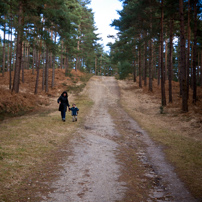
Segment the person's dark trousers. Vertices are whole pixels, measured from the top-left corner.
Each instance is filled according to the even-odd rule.
[[[65,111],[61,111],[61,116],[63,121],[65,121],[65,117],[66,113]]]

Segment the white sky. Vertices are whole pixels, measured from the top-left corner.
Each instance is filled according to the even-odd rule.
[[[98,29],[97,33],[101,34],[98,36],[104,40],[99,42],[100,43],[104,45],[104,49],[105,51],[109,51],[109,47],[105,45],[110,42],[114,42],[114,40],[110,38],[107,38],[108,35],[116,35],[117,31],[112,27],[110,25],[114,19],[118,19],[119,17],[117,10],[122,10],[122,3],[118,0],[91,0],[91,5],[89,5],[90,9],[91,7],[94,13],[94,18],[96,26]]]

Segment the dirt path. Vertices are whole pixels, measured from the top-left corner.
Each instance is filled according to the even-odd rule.
[[[117,83],[115,79],[111,77],[93,77],[90,81],[87,88],[87,92],[94,102],[94,104],[86,119],[84,126],[78,129],[71,143],[71,155],[66,158],[61,165],[62,169],[58,173],[58,179],[50,185],[52,192],[46,196],[42,196],[43,201],[78,202],[102,202],[125,201],[140,201],[139,199],[135,200],[135,195],[142,195],[133,187],[129,186],[131,179],[127,178],[121,178],[124,169],[126,173],[131,172],[128,165],[124,164],[125,161],[121,161],[118,157],[124,150],[124,148],[131,148],[135,151],[144,174],[144,180],[149,180],[155,182],[149,187],[144,187],[146,195],[141,201],[195,201],[185,188],[183,184],[178,178],[174,172],[172,167],[166,162],[163,154],[161,148],[157,147],[150,139],[148,135],[140,128],[134,120],[130,118],[118,104],[119,98],[119,91]],[[127,199],[127,194],[131,188],[133,197]],[[126,132],[125,136],[120,132],[121,130]],[[131,159],[134,156],[127,156]]]

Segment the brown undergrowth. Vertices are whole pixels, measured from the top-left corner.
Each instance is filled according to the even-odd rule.
[[[20,91],[18,94],[12,93],[9,89],[9,74],[10,73],[6,72],[3,78],[0,74],[0,120],[3,120],[7,116],[15,116],[22,115],[29,111],[35,111],[42,106],[45,106],[49,104],[49,97],[58,96],[64,90],[70,91],[70,89],[74,86],[80,87],[80,85],[85,86],[85,82],[86,74],[79,71],[72,70],[68,76],[65,76],[65,70],[60,69],[56,69],[55,72],[54,88],[51,87],[52,75],[52,70],[49,70],[49,88],[47,94],[42,88],[42,70],[40,70],[39,82],[37,95],[34,94],[35,89],[36,75],[36,71],[33,75],[31,70],[25,70],[24,75],[24,83],[20,80]],[[13,72],[12,77],[13,79]]]
[[[198,101],[196,105],[192,105],[191,96],[192,92],[190,90],[189,113],[182,113],[181,108],[181,99],[179,95],[179,84],[173,81],[173,103],[168,105],[162,109],[161,106],[161,92],[156,80],[153,83],[153,92],[148,92],[148,87],[139,88],[138,83],[134,83],[131,78],[123,81],[119,81],[119,85],[121,90],[121,104],[125,109],[140,125],[144,129],[149,133],[153,140],[164,146],[164,150],[167,158],[174,166],[177,173],[194,196],[198,199],[202,199],[202,187],[201,183],[202,179],[202,173],[201,169],[202,165],[202,97],[202,88],[198,86]],[[168,102],[168,86],[166,83],[166,88],[167,104]]]

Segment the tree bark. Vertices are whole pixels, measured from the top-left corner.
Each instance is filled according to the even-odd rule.
[[[9,41],[7,44],[7,71],[11,72],[10,71],[10,52]]]
[[[136,81],[136,62],[134,58],[134,72],[133,79],[135,83]]]
[[[187,90],[186,73],[186,66],[185,49],[185,42],[184,25],[184,19],[183,4],[183,0],[179,0],[179,4],[180,20],[180,63],[181,69],[180,67],[181,73],[182,91],[182,110],[183,112],[187,112],[188,111],[188,107]]]
[[[68,71],[69,62],[68,57],[69,59],[68,52],[68,48],[66,46],[66,51],[65,64],[65,75],[68,75],[69,72]]]
[[[40,59],[40,49],[38,55],[38,60],[36,64],[36,73],[37,71],[36,77],[35,90],[35,92],[33,93],[37,94],[38,92],[38,87],[39,77],[39,73]]]
[[[12,81],[12,73],[11,75],[12,67],[12,63],[11,65],[12,57],[12,14],[11,17],[11,26],[10,24],[11,33],[10,48],[10,64],[9,79],[9,89],[11,89]],[[14,60],[13,58],[13,62],[14,64]]]
[[[141,44],[139,44],[139,87],[142,88],[142,81],[141,68],[142,68],[141,65],[141,58],[142,60],[141,55]],[[141,40],[141,37],[140,38]]]
[[[151,91],[153,91],[152,82],[152,66],[153,62],[152,53],[153,52],[152,45],[152,39],[150,39],[149,44],[149,51],[150,49],[149,58],[149,91],[153,92]]]
[[[54,53],[53,60],[52,73],[52,80],[51,87],[53,88],[54,87],[55,73],[55,55]],[[56,45],[56,40],[57,34],[55,31],[55,43]]]
[[[15,39],[14,40],[14,45],[13,58],[13,72],[15,70],[16,58],[16,54],[15,54],[17,50],[17,43]]]
[[[167,66],[168,62],[168,40],[166,37],[165,42],[165,82],[167,79],[167,74],[168,64]],[[166,36],[167,38],[167,33]]]
[[[35,53],[36,52],[35,45],[33,44],[33,48],[32,51],[33,51],[33,61],[32,61],[32,73],[34,76],[35,54],[37,54]],[[33,42],[34,43],[34,42]]]
[[[158,59],[158,87],[160,85],[160,81],[161,67],[161,43],[159,43],[159,52],[158,56],[159,54]]]
[[[61,41],[61,52],[60,65],[61,70],[63,67],[63,41]]]
[[[37,66],[36,67],[37,73],[36,77],[35,90],[35,94],[39,93],[38,92],[38,88],[39,78],[40,64],[41,58],[42,44],[42,40],[41,38],[40,42],[38,54],[38,59],[36,64]]]
[[[197,49],[196,51],[197,46],[196,48],[197,44],[197,0],[194,0],[194,40],[193,55],[193,104],[196,104],[197,98],[197,93],[196,78],[196,65],[197,51],[196,53]]]
[[[22,83],[24,83],[24,68],[25,54],[25,42],[23,42],[22,45],[22,54],[21,63],[22,77]]]
[[[165,87],[165,71],[163,57],[163,23],[164,13],[163,8],[164,4],[163,0],[161,2],[161,32],[160,36],[161,50],[161,94],[162,106],[166,106],[166,102]]]
[[[169,49],[168,64],[168,73],[169,89],[169,103],[172,103],[173,99],[172,98],[172,81],[173,77],[172,79],[173,71],[173,26],[174,20],[173,22],[173,17],[171,17],[170,22],[170,30],[169,45]]]
[[[187,99],[189,99],[189,84],[190,86],[189,82],[191,81],[189,81],[190,75],[189,77],[190,62],[190,35],[191,31],[190,26],[190,10],[191,12],[190,4],[190,0],[188,0],[188,23],[187,30],[188,28],[187,33],[188,43],[187,47],[188,45],[187,50],[187,62],[186,66],[187,70],[186,76],[187,74]]]
[[[2,75],[4,78],[5,67],[6,59],[5,54],[6,56],[6,41],[5,43],[6,39],[5,41],[6,27],[6,22],[4,24],[4,33],[3,37],[4,35],[3,46],[3,58],[2,71]],[[6,15],[4,18],[5,20],[6,21]]]
[[[201,63],[200,68],[200,86],[202,86],[202,50],[201,52],[201,61],[200,65]]]
[[[144,86],[147,86],[147,42],[145,39],[145,43],[144,52],[145,50],[144,57]],[[147,35],[148,34],[144,35],[147,36]]]
[[[190,88],[193,89],[193,45],[192,43],[191,50],[191,73],[190,84]]]
[[[42,90],[44,90],[45,78],[45,60],[46,56],[46,52],[44,49],[43,60],[43,64],[42,77]]]
[[[13,90],[16,94],[17,93],[19,92],[20,76],[21,63],[22,53],[22,16],[23,12],[22,5],[23,7],[22,2],[21,0],[19,3],[18,23],[19,28],[18,26],[17,37],[17,42],[16,59],[16,63],[14,77],[13,86]]]
[[[151,91],[152,93],[153,89],[152,82],[153,78],[152,71],[153,73],[152,69],[153,71],[153,50],[152,39],[152,35],[151,36],[149,42],[149,91]],[[150,11],[150,33],[152,34],[152,9]],[[149,2],[151,6],[151,0]]]
[[[95,55],[95,76],[97,73],[97,57]],[[105,71],[104,74],[105,76]]]
[[[49,57],[49,53],[47,45],[46,47],[46,59],[45,72],[45,90],[46,94],[48,91],[48,71]]]

